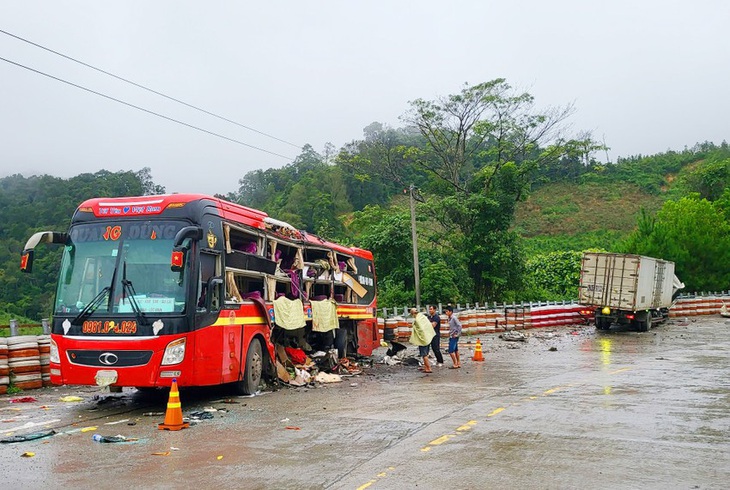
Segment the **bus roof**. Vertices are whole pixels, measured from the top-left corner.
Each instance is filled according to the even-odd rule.
[[[222,218],[263,230],[267,229],[265,220],[269,216],[265,212],[234,203],[215,197],[203,194],[167,194],[143,196],[108,198],[93,198],[85,201],[79,205],[78,211],[91,212],[97,217],[101,218],[120,217],[132,217],[158,215],[169,209],[181,208],[188,203],[207,200],[215,204]],[[373,254],[369,251],[354,247],[348,247],[325,240],[311,233],[302,232],[302,240],[288,238],[290,241],[322,246],[340,253],[357,256],[367,260],[373,260]]]

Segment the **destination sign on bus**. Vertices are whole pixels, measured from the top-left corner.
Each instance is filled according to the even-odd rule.
[[[159,223],[147,223],[126,223],[122,225],[110,225],[106,224],[96,225],[87,224],[75,227],[71,231],[70,235],[72,241],[78,243],[84,242],[107,241],[113,241],[117,240],[121,237],[134,240],[141,239],[158,239],[173,240],[181,225],[167,222]]]

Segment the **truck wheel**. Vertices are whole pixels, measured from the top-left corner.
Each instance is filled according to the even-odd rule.
[[[597,330],[608,330],[610,327],[610,320],[606,318],[601,317],[597,317],[595,322]]]
[[[641,318],[635,320],[637,329],[637,331],[642,332],[646,332],[650,329],[651,325],[651,313],[647,312],[642,314]]]
[[[258,390],[261,382],[263,369],[263,358],[261,344],[258,339],[254,339],[249,346],[246,357],[246,363],[243,376],[243,380],[235,383],[235,392],[242,395],[248,395],[255,394]]]

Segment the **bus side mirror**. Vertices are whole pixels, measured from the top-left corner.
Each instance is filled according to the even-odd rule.
[[[23,272],[28,273],[32,272],[33,256],[33,250],[24,250],[21,255],[20,270]]]
[[[27,241],[21,256],[20,268],[22,272],[30,273],[32,269],[34,251],[35,247],[41,243],[58,244],[66,243],[68,237],[67,233],[63,233],[48,231],[37,232]]]
[[[203,235],[203,229],[198,226],[186,226],[179,230],[174,238],[173,247],[178,248],[182,245],[185,240],[189,238],[195,241],[202,239]]]
[[[179,230],[174,238],[172,255],[171,256],[171,270],[174,272],[179,272],[183,271],[188,247],[181,246],[186,239],[197,241],[203,238],[203,231],[201,227],[197,226],[186,226]]]

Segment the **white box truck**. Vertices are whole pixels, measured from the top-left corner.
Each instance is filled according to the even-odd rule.
[[[597,330],[608,330],[613,323],[633,326],[639,331],[648,331],[654,322],[664,321],[668,315],[668,310],[672,303],[676,292],[684,286],[674,274],[674,262],[644,256],[629,254],[585,252],[583,256],[579,292],[579,302],[593,309]]]

